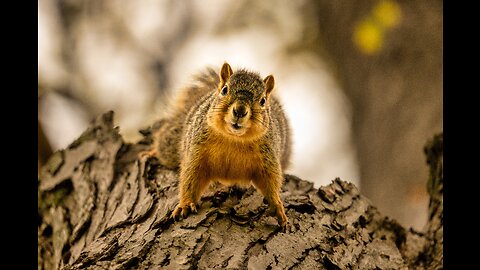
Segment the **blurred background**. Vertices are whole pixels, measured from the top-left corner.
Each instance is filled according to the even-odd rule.
[[[395,219],[405,226],[421,230],[427,219],[428,196],[426,190],[428,171],[423,152],[425,141],[443,129],[443,1],[348,0],[326,1],[300,0],[296,1],[214,0],[143,0],[129,1],[107,0],[38,0],[38,113],[39,165],[53,152],[66,147],[83,132],[93,118],[109,110],[115,110],[115,120],[125,140],[134,143],[142,137],[138,130],[150,126],[164,114],[169,100],[192,81],[192,76],[208,67],[219,69],[225,60],[234,68],[245,68],[259,72],[264,77],[273,73],[276,83],[275,90],[283,103],[292,128],[294,145],[292,166],[287,172],[313,182],[316,187],[328,184],[336,177],[356,184],[381,212]]]

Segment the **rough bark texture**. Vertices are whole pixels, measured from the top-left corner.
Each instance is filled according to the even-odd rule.
[[[245,190],[221,187],[206,193],[201,201],[199,212],[179,222],[173,223],[169,217],[177,202],[177,172],[162,169],[153,160],[142,161],[137,159],[137,153],[145,148],[150,139],[149,131],[144,131],[145,139],[137,144],[125,143],[113,124],[113,111],[101,116],[74,142],[66,149],[55,153],[41,170],[38,191],[38,269],[51,269],[230,269],[441,269],[443,265],[443,204],[442,139],[440,134],[426,148],[431,174],[428,187],[431,197],[429,222],[423,233],[405,229],[395,221],[381,214],[352,184],[336,179],[329,185],[316,190],[313,184],[287,174],[281,195],[290,224],[286,232],[281,232],[274,218],[266,214],[267,206],[258,192],[252,188]]]

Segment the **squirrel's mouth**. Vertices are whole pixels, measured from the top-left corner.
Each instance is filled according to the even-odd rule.
[[[238,136],[242,136],[246,131],[246,127],[240,123],[238,122],[229,122],[228,124],[227,122],[228,130],[229,132],[234,135]]]
[[[243,127],[237,123],[233,123],[231,126],[236,130],[238,130]]]

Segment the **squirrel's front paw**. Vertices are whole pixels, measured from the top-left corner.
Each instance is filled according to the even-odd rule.
[[[283,231],[285,231],[287,226],[288,220],[288,219],[285,213],[284,209],[282,205],[274,206],[273,205],[269,207],[268,213],[275,216],[279,224]]]
[[[195,213],[197,213],[196,205],[194,203],[190,202],[191,203],[184,203],[179,204],[176,208],[172,213],[171,218],[175,220],[176,221],[178,221],[180,216],[183,218],[186,218],[190,212]]]
[[[285,231],[287,226],[288,220],[288,219],[285,213],[284,212],[282,208],[281,210],[277,210],[276,215],[276,217],[280,226],[281,226],[283,231]]]

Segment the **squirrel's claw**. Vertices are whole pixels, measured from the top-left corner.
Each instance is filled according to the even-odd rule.
[[[172,213],[171,217],[174,221],[178,221],[180,217],[180,216],[184,219],[188,216],[190,212],[193,213],[197,213],[197,209],[195,204],[193,203],[188,203],[184,205],[178,205],[174,211]]]
[[[175,210],[173,211],[171,215],[171,219],[175,220],[173,221],[178,221],[180,220],[180,216],[184,217],[184,213],[183,213],[184,211],[182,207],[178,206],[177,206]]]
[[[282,211],[277,210],[276,215],[277,220],[279,225],[282,227],[282,231],[285,232],[287,227],[288,219],[284,212]]]
[[[274,205],[270,205],[269,209],[267,210],[267,214],[270,215],[275,216],[275,217],[277,220],[280,227],[282,227],[282,231],[285,232],[287,227],[288,221],[288,219],[283,209],[283,207],[276,206]]]
[[[190,203],[190,209],[192,213],[197,213],[197,209],[195,204],[194,203]]]

